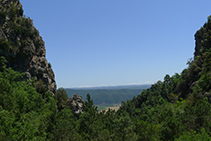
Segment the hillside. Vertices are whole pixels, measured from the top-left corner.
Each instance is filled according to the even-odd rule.
[[[91,97],[92,98],[95,105],[104,104],[119,104],[123,101],[125,101],[125,102],[130,99],[131,99],[135,96],[139,95],[142,91],[142,89],[114,89],[116,90],[108,89],[88,89],[90,90],[84,89],[86,90],[82,89],[78,90],[72,89],[65,89],[68,95],[68,97],[72,97],[75,94],[79,94],[77,95],[82,96],[82,98],[85,102],[86,98],[86,95],[89,93]]]
[[[176,73],[176,74],[172,76],[166,75],[163,82],[159,81],[151,86],[149,89],[145,90],[138,96],[134,98],[130,101],[122,105],[118,111],[119,115],[125,112],[130,115],[133,120],[138,121],[136,126],[140,126],[136,133],[144,131],[140,128],[143,128],[145,133],[141,133],[140,135],[143,140],[148,140],[152,139],[152,136],[150,137],[150,134],[157,138],[161,140],[174,140],[178,138],[180,140],[210,140],[211,126],[210,122],[211,118],[211,73],[211,16],[209,16],[206,22],[201,29],[196,32],[195,37],[196,43],[195,47],[194,58],[187,63],[189,65],[188,68],[184,69],[181,74]],[[149,136],[142,137],[148,133]]]

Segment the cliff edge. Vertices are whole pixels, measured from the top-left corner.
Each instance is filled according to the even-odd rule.
[[[26,18],[23,14],[22,4],[17,0],[0,0],[0,56],[4,56],[8,62],[7,66],[10,67],[16,71],[22,72],[26,73],[26,79],[29,80],[33,78],[38,83],[46,88],[45,91],[49,90],[53,95],[56,91],[56,85],[55,76],[50,64],[46,58],[46,51],[44,42],[39,34],[38,30],[34,27],[33,22],[30,18]]]

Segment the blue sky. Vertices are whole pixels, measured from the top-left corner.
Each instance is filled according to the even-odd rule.
[[[150,0],[146,1],[142,0],[63,0],[59,1],[49,0],[20,0],[23,6],[24,11],[24,15],[33,19],[35,27],[38,29],[45,42],[47,53],[47,59],[51,64],[56,76],[57,85],[64,88],[90,86],[99,86],[120,85],[137,84],[154,83],[162,79],[167,74],[172,75],[176,73],[180,73],[186,67],[186,62],[193,56],[195,44],[194,37],[195,32],[206,22],[208,16],[211,15],[211,0],[179,0],[175,1],[163,0]]]

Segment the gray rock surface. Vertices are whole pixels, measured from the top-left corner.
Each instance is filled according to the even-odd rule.
[[[78,114],[83,112],[83,109],[82,108],[84,103],[81,96],[80,96],[76,94],[74,94],[73,97],[70,98],[67,103],[68,107],[72,110],[74,114]]]

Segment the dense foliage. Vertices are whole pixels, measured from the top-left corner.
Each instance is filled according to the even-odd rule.
[[[31,81],[22,81],[24,74],[20,74],[19,72],[14,71],[10,68],[8,69],[5,64],[6,60],[1,56],[0,77],[0,117],[0,138],[3,140],[41,140],[46,139],[46,133],[48,129],[50,117],[56,112],[55,100],[48,91],[44,94],[41,94],[36,91],[35,84]]]
[[[0,67],[0,88],[1,86],[0,95],[0,136],[1,140],[70,140],[111,140],[120,140],[125,139],[136,138],[133,128],[132,122],[128,116],[122,116],[116,117],[115,112],[110,110],[107,112],[104,111],[100,113],[97,111],[97,107],[93,105],[93,100],[91,100],[90,95],[87,95],[87,100],[84,104],[83,109],[84,112],[78,116],[78,118],[75,117],[70,109],[65,108],[65,102],[68,98],[66,93],[63,89],[59,89],[56,94],[54,99],[49,92],[43,93],[38,93],[36,90],[36,84],[31,81],[25,81],[22,79],[24,75],[11,69],[12,68],[6,68],[6,60],[1,56]]]

